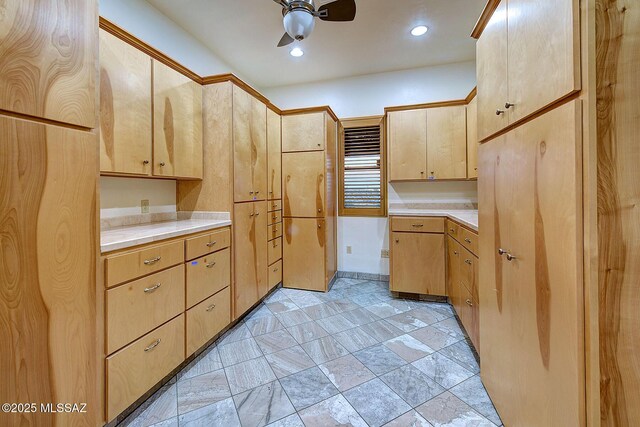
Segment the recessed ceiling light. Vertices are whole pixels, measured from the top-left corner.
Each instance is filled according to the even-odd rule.
[[[294,57],[300,57],[304,55],[304,53],[302,49],[298,47],[295,47],[290,51],[290,55]]]
[[[411,31],[411,34],[414,36],[421,36],[427,33],[429,27],[422,25],[414,27]]]

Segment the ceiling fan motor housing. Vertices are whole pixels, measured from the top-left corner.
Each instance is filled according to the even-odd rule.
[[[284,28],[288,35],[299,41],[303,40],[309,36],[313,30],[315,25],[315,19],[314,15],[315,7],[313,0],[295,0],[289,2],[289,8],[286,12],[283,19]]]

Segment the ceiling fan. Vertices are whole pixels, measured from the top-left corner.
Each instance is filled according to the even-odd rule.
[[[315,5],[313,0],[273,0],[277,3],[282,6],[283,20],[285,33],[278,44],[278,47],[285,46],[296,41],[300,41],[308,37],[312,31],[315,25],[315,17],[325,21],[346,22],[355,20],[356,10],[355,0],[338,0],[322,5],[316,10]]]

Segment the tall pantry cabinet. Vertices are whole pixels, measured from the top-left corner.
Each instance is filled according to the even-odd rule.
[[[283,256],[284,260],[283,283],[285,287],[319,291],[328,291],[337,269],[336,243],[337,239],[336,179],[337,121],[327,110],[315,110],[282,117],[282,181],[284,234],[283,239]]]
[[[0,24],[0,145],[0,315],[0,373],[0,402],[29,406],[30,401],[37,405],[37,410],[0,414],[0,425],[97,425],[101,420],[98,376],[100,345],[95,336],[101,328],[100,295],[97,291],[98,229],[98,206],[97,182],[98,172],[97,101],[98,26],[97,1],[73,0],[63,2],[21,1],[2,2]],[[86,403],[86,411],[81,413],[48,413],[40,410],[40,404],[55,403]]]

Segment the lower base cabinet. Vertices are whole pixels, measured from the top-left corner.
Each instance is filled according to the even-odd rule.
[[[230,287],[225,288],[187,311],[186,316],[186,353],[187,357],[191,355],[210,340],[214,336],[224,329],[231,322],[230,297]]]
[[[283,258],[287,261],[284,265],[283,280],[287,287],[299,289],[318,291],[326,291],[327,285],[325,278],[325,218],[284,218]]]

